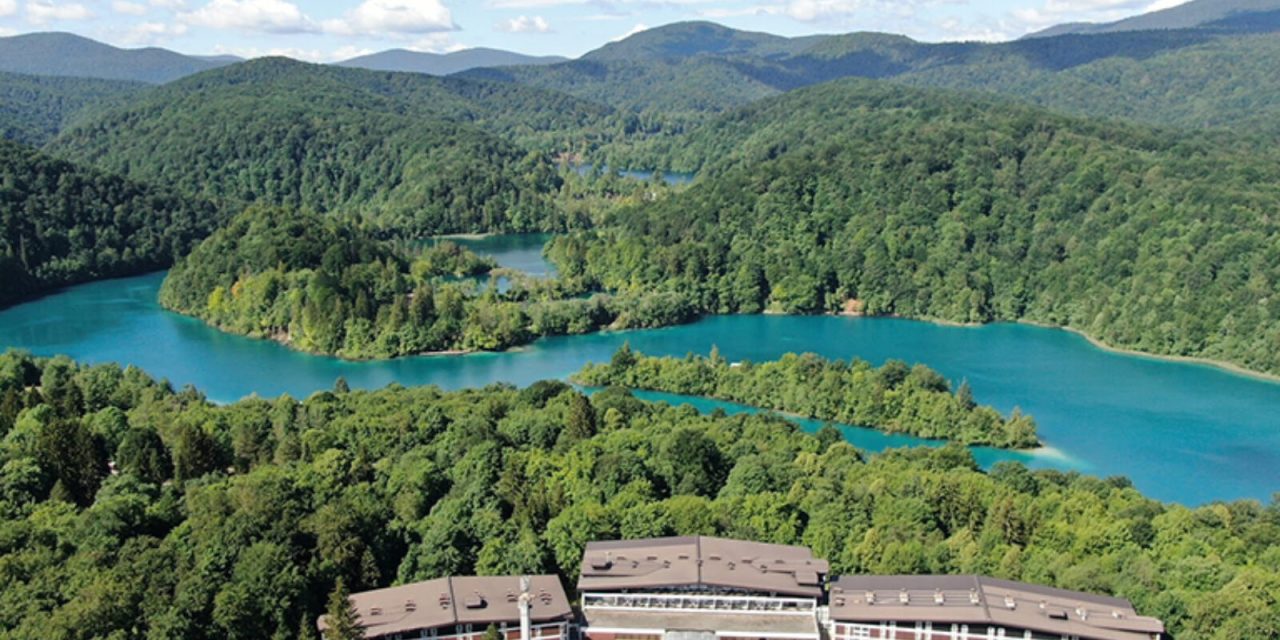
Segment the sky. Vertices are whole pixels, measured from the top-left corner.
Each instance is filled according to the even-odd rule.
[[[483,46],[534,54],[574,57],[637,31],[679,21],[708,20],[736,28],[790,36],[858,31],[901,33],[922,41],[977,40],[994,41],[1011,39],[1058,23],[1074,21],[1108,21],[1180,4],[1186,0],[0,0],[0,36],[40,31],[68,31],[123,47],[160,46],[189,54],[284,55],[311,61],[334,61],[391,48],[439,52]]]

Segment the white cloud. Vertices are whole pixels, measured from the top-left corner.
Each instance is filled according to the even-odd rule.
[[[144,22],[134,26],[121,37],[122,41],[128,44],[143,45],[150,45],[157,44],[171,38],[183,35],[188,31],[187,25],[179,23]]]
[[[86,5],[78,3],[55,3],[48,0],[34,0],[27,2],[26,7],[28,21],[34,24],[40,25],[55,21],[85,20],[95,16]]]
[[[214,55],[232,55],[248,59],[272,56],[281,56],[308,62],[334,62],[372,53],[373,50],[349,46],[345,46],[332,50],[311,49],[284,47],[269,47],[265,48],[217,45],[214,48]]]
[[[330,55],[330,59],[337,61],[347,60],[371,54],[376,51],[373,49],[348,45],[334,50]]]
[[[468,48],[467,47],[455,41],[449,33],[441,32],[437,32],[424,35],[408,47],[411,50],[434,53],[447,53]]]
[[[211,0],[208,4],[192,12],[181,14],[181,20],[187,24],[222,29],[234,29],[270,33],[305,33],[318,31],[319,27],[300,10],[298,6],[286,0]]]
[[[529,16],[521,15],[521,16],[497,23],[496,28],[501,31],[512,33],[548,33],[552,31],[549,23],[542,16]]]
[[[185,0],[149,0],[148,3],[151,7],[157,8],[174,9],[183,9],[187,6]]]
[[[149,8],[145,5],[125,0],[116,0],[112,3],[112,7],[115,12],[122,14],[137,16],[145,15]]]
[[[326,31],[342,35],[381,35],[389,33],[408,34],[422,34],[456,30],[450,10],[438,0],[363,0],[360,5],[345,15],[342,19],[326,21],[324,26]]]
[[[625,33],[611,39],[610,42],[617,42],[625,39],[649,29],[647,25],[643,23],[637,23],[634,27]]]
[[[17,0],[0,0],[0,17],[6,17],[15,14],[18,10],[18,5]]]
[[[490,7],[502,9],[514,9],[542,8],[588,4],[593,2],[593,0],[494,0],[488,4]]]
[[[1145,12],[1152,12],[1167,9],[1185,4],[1190,0],[1156,0],[1146,7]]]

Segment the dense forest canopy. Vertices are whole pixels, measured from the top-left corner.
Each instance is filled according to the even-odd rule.
[[[416,237],[445,232],[557,230],[570,224],[558,215],[553,195],[562,183],[550,154],[533,148],[567,130],[578,132],[605,116],[605,111],[572,98],[516,86],[310,65],[279,59],[262,59],[198,75],[160,88],[63,133],[49,147],[54,153],[232,206],[261,202],[362,215],[388,234]],[[519,146],[506,138],[528,141],[530,146]]]
[[[134,274],[167,267],[225,219],[211,204],[98,171],[81,168],[16,143],[0,140],[0,306],[61,286],[99,279]]]
[[[147,86],[134,82],[23,75],[0,72],[0,138],[12,140],[36,146],[46,143],[65,127],[84,115],[85,111],[100,108],[104,104],[140,93]]]
[[[963,447],[904,449],[866,457],[828,429],[811,436],[779,418],[701,416],[691,409],[642,402],[616,389],[586,397],[561,382],[444,393],[432,387],[349,393],[341,383],[306,400],[252,398],[219,407],[192,390],[176,392],[138,371],[8,354],[0,358],[0,535],[5,561],[0,572],[0,625],[11,638],[314,638],[314,621],[339,578],[354,591],[448,575],[556,573],[571,584],[587,540],[701,534],[807,545],[832,562],[832,573],[981,573],[1127,597],[1144,613],[1161,617],[1178,640],[1266,638],[1280,625],[1280,505],[1244,501],[1189,508],[1148,500],[1121,479],[1107,480],[1004,463],[983,474]]]
[[[961,322],[1025,320],[1077,328],[1112,344],[1162,354],[1211,357],[1261,371],[1280,372],[1280,299],[1273,294],[1280,276],[1280,229],[1273,214],[1280,203],[1280,166],[1273,154],[1169,136],[1163,132],[1066,118],[1011,104],[863,81],[840,81],[769,99],[709,124],[669,152],[695,159],[718,158],[689,189],[653,203],[621,209],[597,232],[557,240],[549,250],[561,273],[585,277],[608,290],[673,290],[695,297],[703,312],[843,312],[935,318]]]
[[[775,361],[730,363],[714,351],[709,356],[653,357],[631,351],[625,344],[608,363],[589,365],[572,377],[573,381],[592,387],[622,387],[720,399],[811,418],[926,438],[943,439],[964,444],[1026,449],[1038,445],[1035,422],[1017,411],[1006,420],[992,407],[977,404],[967,383],[952,392],[949,380],[923,364],[912,365],[892,360],[877,368],[864,360],[830,361],[813,354],[787,354]]]

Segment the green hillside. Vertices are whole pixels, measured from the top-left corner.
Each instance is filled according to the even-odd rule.
[[[560,181],[548,151],[573,145],[573,139],[601,129],[608,112],[573,98],[516,86],[312,65],[281,59],[263,59],[228,67],[175,82],[62,133],[48,148],[58,155],[234,206],[257,201],[307,208],[322,212],[339,210],[364,216],[389,233],[418,236],[441,232],[551,230],[565,227],[551,199]]]
[[[123,81],[21,75],[0,72],[0,138],[41,146],[78,117],[83,117],[86,108],[97,109],[110,102],[135,95],[143,90],[147,85]]]
[[[717,120],[685,139],[676,152],[715,160],[692,187],[662,201],[623,209],[594,237],[558,241],[550,251],[562,274],[583,274],[609,289],[667,289],[693,296],[706,312],[861,312],[972,322],[1026,320],[1076,328],[1116,345],[1161,354],[1218,358],[1260,371],[1280,372],[1280,300],[1273,293],[1280,276],[1280,165],[1273,154],[1174,138],[1165,132],[1067,118],[1007,103],[864,81],[839,81],[768,100]]]
[[[132,181],[58,161],[17,143],[0,140],[0,306],[61,286],[92,280],[129,275],[167,267],[221,222],[221,217],[209,204],[180,197],[166,190],[151,188]]]

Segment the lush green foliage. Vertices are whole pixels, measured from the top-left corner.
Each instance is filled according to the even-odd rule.
[[[961,447],[895,451],[865,459],[831,430],[808,436],[778,417],[701,417],[690,409],[643,403],[616,389],[586,398],[560,382],[445,393],[431,387],[317,394],[306,401],[254,399],[213,407],[191,391],[175,393],[135,371],[9,356],[0,357],[0,591],[0,631],[10,638],[310,638],[339,577],[352,591],[453,574],[557,573],[572,581],[586,540],[680,534],[710,534],[807,545],[832,562],[832,572],[982,573],[1131,597],[1142,612],[1163,617],[1178,640],[1261,638],[1272,636],[1280,617],[1280,506],[1246,501],[1191,509],[1147,500],[1121,479],[1105,480],[1005,464],[984,475]],[[74,447],[47,448],[50,433],[75,433]],[[84,486],[77,503],[64,488]],[[92,461],[81,474],[71,462]]]
[[[1274,212],[1280,201],[1280,166],[1272,154],[1243,152],[1205,142],[1174,142],[1158,132],[1072,120],[1001,103],[859,81],[841,81],[768,100],[715,122],[691,137],[684,148],[689,154],[723,158],[688,189],[649,205],[624,208],[601,232],[559,240],[548,250],[563,274],[585,277],[608,289],[672,290],[689,294],[704,312],[860,312],[975,322],[1021,319],[1080,329],[1109,343],[1154,353],[1219,358],[1261,371],[1280,372],[1280,237]]]
[[[489,272],[493,263],[448,242],[426,249],[412,261],[346,219],[271,207],[252,207],[214,234],[174,266],[161,288],[160,301],[165,307],[203,319],[224,330],[251,336],[274,339],[300,350],[352,358],[391,357],[425,352],[499,350],[531,341],[538,336],[590,332],[606,326],[625,328],[666,325],[689,321],[696,316],[691,303],[677,293],[639,293],[623,296],[595,295],[585,299],[581,281],[542,281],[510,274],[516,282],[501,294],[495,282],[485,286],[456,278]]]
[[[222,219],[211,205],[51,158],[19,144],[0,140],[0,306],[55,287],[96,279],[129,275],[166,267],[210,232]]]
[[[0,138],[36,145],[44,144],[89,108],[98,108],[105,102],[124,98],[139,93],[145,86],[138,83],[77,78],[45,77],[5,73],[0,73]]]
[[[563,129],[577,130],[605,116],[602,110],[565,96],[508,85],[311,65],[279,59],[263,59],[201,74],[166,86],[63,133],[50,147],[61,155],[232,205],[260,202],[360,214],[388,233],[414,237],[446,232],[558,230],[573,223],[558,216],[553,197],[561,182],[555,165],[546,153],[529,151],[489,132],[493,131],[537,146],[560,147],[547,141]]]
[[[1007,420],[991,407],[977,405],[968,386],[963,384],[954,394],[947,379],[924,365],[909,366],[902,361],[890,361],[878,368],[858,358],[848,362],[826,360],[814,354],[787,354],[777,361],[729,363],[715,351],[708,357],[652,357],[632,352],[625,344],[607,364],[589,365],[573,377],[575,381],[588,386],[655,390],[686,395],[711,397],[817,419],[973,445],[1022,448],[1038,446],[1034,421],[1017,411]]]

